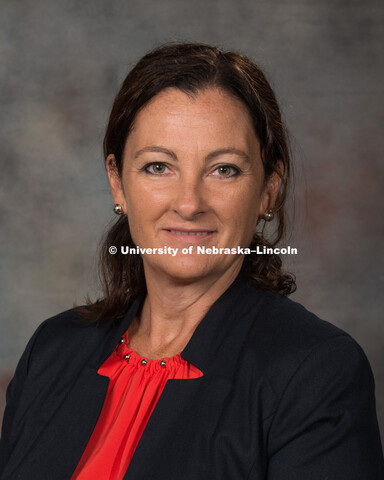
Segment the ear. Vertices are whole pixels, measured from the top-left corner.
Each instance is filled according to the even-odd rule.
[[[125,196],[122,183],[122,180],[117,167],[115,158],[113,154],[110,154],[106,160],[106,168],[114,204],[119,204],[122,208],[124,213],[126,213],[126,205]]]
[[[259,217],[263,218],[266,213],[270,210],[274,210],[275,203],[282,183],[282,178],[284,171],[283,162],[279,161],[276,166],[278,171],[280,174],[275,171],[268,178],[265,183],[264,188],[262,195],[260,206]]]

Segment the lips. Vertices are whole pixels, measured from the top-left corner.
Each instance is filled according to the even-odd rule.
[[[167,228],[163,231],[171,237],[180,241],[197,242],[201,241],[205,239],[211,238],[216,232],[215,230],[193,229]]]
[[[210,234],[214,232],[212,231],[203,231],[205,230],[200,231],[186,230],[181,230],[169,229],[168,231],[175,234],[184,235],[188,235],[205,236]]]

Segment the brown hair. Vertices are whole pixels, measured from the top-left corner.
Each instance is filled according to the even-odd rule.
[[[136,116],[141,108],[158,93],[169,87],[177,88],[187,94],[194,95],[208,87],[220,88],[240,99],[250,111],[256,135],[259,139],[266,180],[274,171],[281,177],[282,183],[275,206],[274,232],[266,240],[264,233],[265,221],[260,221],[259,230],[254,236],[250,247],[262,246],[273,247],[283,238],[286,228],[285,202],[291,170],[289,149],[286,130],[281,118],[280,110],[273,91],[260,68],[246,56],[232,52],[226,52],[205,44],[195,43],[174,43],[161,46],[146,54],[129,73],[115,99],[104,139],[104,157],[114,153],[118,175],[123,173],[123,150]],[[107,249],[113,244],[120,252],[120,245],[134,247],[126,215],[122,215],[106,234],[102,243],[99,261],[99,270],[104,297],[94,302],[87,298],[88,308],[77,307],[79,312],[94,322],[123,316],[132,300],[145,290],[145,281],[142,260],[139,255],[110,254]],[[294,276],[283,271],[281,257],[276,254],[252,254],[245,256],[243,268],[260,288],[277,292],[283,295],[291,294],[296,288]],[[283,174],[278,168],[278,161],[283,164]]]

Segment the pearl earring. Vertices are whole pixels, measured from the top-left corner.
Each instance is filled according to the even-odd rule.
[[[122,215],[124,213],[122,208],[120,204],[114,204],[113,211],[118,215]]]
[[[267,211],[264,215],[264,220],[267,222],[269,222],[273,220],[274,216],[273,210],[271,209]]]

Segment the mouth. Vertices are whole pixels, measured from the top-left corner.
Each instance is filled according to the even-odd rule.
[[[174,238],[181,240],[195,241],[199,241],[203,239],[210,238],[217,231],[209,230],[202,230],[194,229],[186,230],[173,229],[164,229],[164,231]]]
[[[212,233],[214,232],[212,231],[195,231],[189,230],[191,231],[180,230],[176,230],[170,229],[169,232],[180,235],[189,235],[202,236],[206,236]]]

